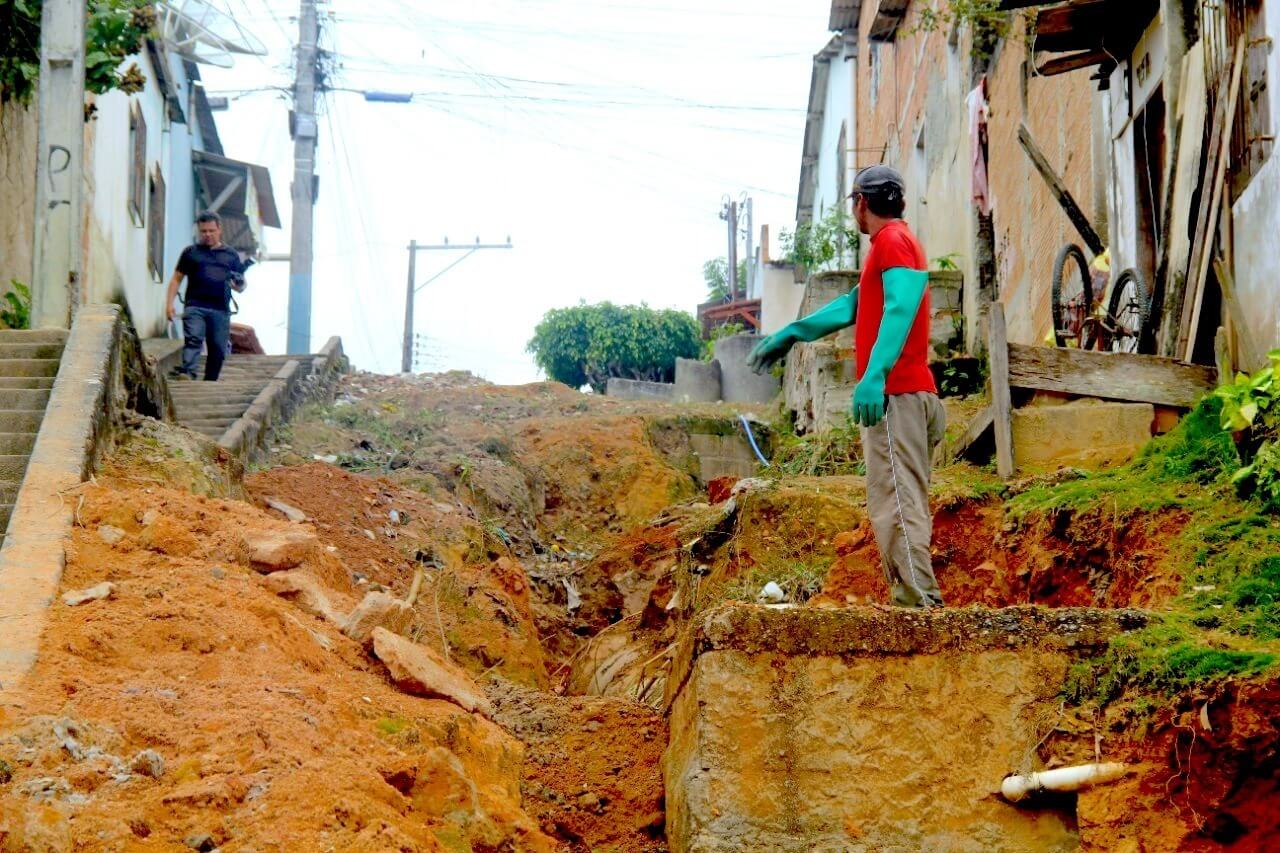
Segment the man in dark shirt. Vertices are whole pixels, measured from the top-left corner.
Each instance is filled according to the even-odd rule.
[[[204,380],[213,382],[218,379],[229,344],[231,290],[244,290],[243,274],[245,267],[237,252],[222,243],[221,221],[217,214],[205,211],[197,219],[198,241],[183,250],[169,284],[167,296],[167,319],[172,322],[176,312],[174,300],[182,279],[187,278],[183,318],[184,346],[181,365],[172,372],[175,378],[195,379],[197,362],[202,348],[208,348]]]

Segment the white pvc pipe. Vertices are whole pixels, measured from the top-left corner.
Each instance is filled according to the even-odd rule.
[[[1074,792],[1093,785],[1113,781],[1124,776],[1129,768],[1123,763],[1092,763],[1031,773],[1026,775],[1012,775],[1004,779],[1001,785],[1001,792],[1005,799],[1011,802],[1021,801],[1030,793],[1041,790],[1064,792]]]

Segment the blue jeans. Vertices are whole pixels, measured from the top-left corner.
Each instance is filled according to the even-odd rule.
[[[187,305],[183,315],[184,344],[181,371],[194,378],[202,347],[207,349],[204,381],[217,381],[229,347],[230,311]]]

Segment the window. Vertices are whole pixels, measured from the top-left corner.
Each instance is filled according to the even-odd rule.
[[[148,265],[156,280],[163,280],[165,270],[164,265],[165,192],[166,188],[163,176],[157,163],[150,180],[147,223]]]
[[[146,164],[146,153],[147,131],[145,120],[139,105],[135,102],[131,105],[129,128],[131,159],[129,177],[128,213],[135,226],[142,227],[145,221]]]
[[[1232,194],[1234,198],[1242,192],[1270,155],[1275,139],[1271,124],[1267,70],[1272,41],[1266,33],[1264,0],[1228,0],[1226,24],[1228,43],[1233,45],[1243,38],[1245,47],[1241,84],[1232,131],[1230,157]]]

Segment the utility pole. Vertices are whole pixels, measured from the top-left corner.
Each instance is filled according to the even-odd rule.
[[[481,244],[478,237],[473,244],[450,244],[446,238],[442,244],[420,245],[414,240],[408,245],[409,259],[404,330],[402,350],[402,372],[407,373],[413,372],[414,330],[414,312],[416,292],[439,278],[476,252],[481,250],[502,249],[512,249],[513,245],[508,235],[506,242],[501,244]],[[415,285],[416,278],[415,271],[416,255],[418,251],[465,251],[462,256],[421,284]]]
[[[415,281],[416,283],[415,269],[417,246],[416,240],[411,240],[409,247],[409,259],[407,284],[401,373],[411,373],[413,369],[413,344]]]
[[[313,234],[315,154],[317,141],[316,96],[318,26],[315,0],[301,0],[293,111],[294,162],[295,170],[291,188],[292,210],[287,345],[288,354],[311,353],[312,250]]]
[[[744,284],[743,288],[745,295],[749,298],[751,285],[755,277],[756,260],[754,252],[753,233],[753,200],[749,196],[745,200],[745,242],[747,265],[747,280]]]
[[[737,254],[738,220],[738,202],[726,200],[719,218],[728,222],[728,277],[731,301],[737,301],[738,285]]]
[[[33,253],[31,327],[69,329],[73,310],[80,300],[79,278],[81,262],[81,198],[84,121],[84,61],[86,8],[84,0],[45,0],[42,10],[38,94],[38,135]]]

